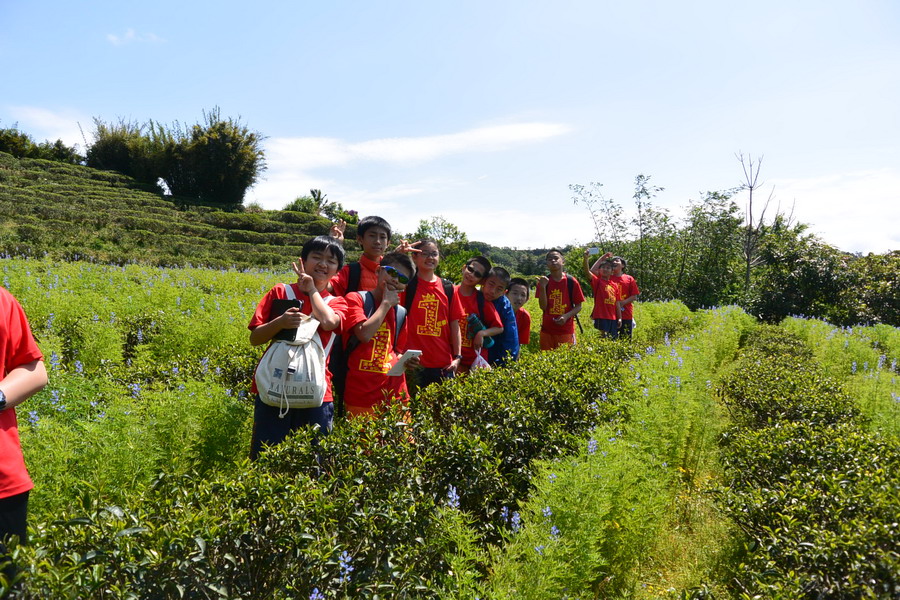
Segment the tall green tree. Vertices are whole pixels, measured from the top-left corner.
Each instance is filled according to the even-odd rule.
[[[693,309],[730,303],[737,300],[741,279],[741,250],[742,220],[739,207],[731,198],[731,192],[707,192],[700,202],[689,204],[685,221],[678,233],[679,247],[676,296]]]
[[[184,154],[184,159],[193,173],[196,197],[203,201],[233,205],[242,203],[247,189],[253,185],[265,169],[264,153],[261,146],[263,138],[259,133],[252,131],[238,120],[222,117],[217,107],[204,114],[204,123],[195,125],[191,129],[190,142]]]
[[[843,291],[853,283],[848,267],[848,256],[808,233],[806,224],[792,224],[784,215],[777,215],[771,224],[764,226],[759,251],[759,265],[753,272],[752,296],[749,305],[750,311],[763,320],[776,322],[789,315],[805,315],[834,320],[840,310]]]

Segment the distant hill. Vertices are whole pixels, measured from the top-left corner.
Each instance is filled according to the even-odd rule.
[[[230,210],[164,196],[119,173],[40,159],[19,159],[0,151],[0,252],[8,255],[49,256],[62,259],[87,259],[116,264],[138,262],[164,266],[263,267],[284,266],[299,255],[303,243],[311,237],[329,232],[329,221],[325,218],[303,212]],[[351,255],[358,253],[355,242],[349,241],[346,246]],[[347,233],[348,240],[354,240],[352,226]]]

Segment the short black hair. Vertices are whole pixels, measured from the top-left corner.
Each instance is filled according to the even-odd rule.
[[[343,267],[345,260],[345,254],[344,249],[340,242],[335,238],[327,235],[321,235],[307,241],[303,246],[301,252],[301,258],[305,261],[311,252],[327,252],[337,258],[338,262],[338,271]]]
[[[467,266],[473,263],[477,263],[484,267],[484,276],[486,277],[490,271],[492,267],[491,263],[486,257],[482,256],[477,256],[467,260],[465,264]]]
[[[415,277],[416,270],[412,260],[407,253],[393,252],[384,255],[379,263],[384,266],[398,266],[404,268],[409,272],[411,277]]]
[[[508,290],[517,285],[526,288],[526,297],[530,296],[530,287],[527,281],[524,278],[518,277],[511,278],[507,286]]]
[[[392,235],[392,230],[390,224],[384,219],[378,216],[367,216],[360,220],[357,226],[357,236],[362,237],[367,231],[373,227],[380,227],[386,230],[389,241]]]
[[[499,266],[495,266],[488,272],[488,277],[494,277],[500,280],[504,285],[508,289],[511,278],[510,273],[504,268]]]
[[[558,253],[561,257],[565,257],[564,253],[560,250],[556,248],[551,248],[547,253],[544,259],[549,258],[550,254],[554,253]]]

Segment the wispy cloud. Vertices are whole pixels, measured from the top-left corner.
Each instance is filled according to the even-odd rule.
[[[120,46],[133,43],[162,43],[167,41],[154,33],[139,33],[129,27],[122,35],[110,33],[106,35],[106,39],[114,46]]]
[[[344,166],[357,161],[371,161],[391,163],[401,165],[413,165],[434,160],[449,155],[470,152],[490,152],[501,151],[521,144],[541,141],[562,135],[571,131],[567,125],[556,123],[531,122],[481,127],[455,133],[431,136],[382,138],[360,142],[350,142],[333,138],[272,138],[267,144],[267,162],[273,170],[289,164],[293,168],[300,167],[308,170],[325,167]]]
[[[67,145],[74,145],[83,146],[84,142],[79,126],[79,121],[85,128],[92,122],[90,117],[70,110],[55,111],[40,107],[28,106],[8,106],[9,112],[17,121],[21,130],[29,134],[37,141],[62,139]],[[89,131],[84,132],[89,135]]]
[[[878,253],[900,249],[900,229],[880,226],[884,223],[900,223],[900,169],[885,168],[881,169],[841,173],[815,178],[774,180],[768,183],[775,185],[775,196],[780,202],[782,210],[789,211],[792,203],[796,203],[794,214],[799,221],[810,224],[810,231],[819,235],[824,241],[845,251],[874,252]]]
[[[267,169],[264,178],[249,194],[249,198],[267,208],[279,208],[308,189],[317,187],[328,190],[330,195],[346,205],[364,206],[369,210],[394,208],[401,199],[434,193],[463,185],[449,177],[442,179],[412,171],[402,181],[382,183],[374,188],[356,184],[352,174],[341,180],[325,179],[316,173],[320,169],[349,167],[361,163],[379,163],[411,168],[452,155],[468,153],[501,152],[525,144],[539,142],[569,133],[570,127],[564,124],[541,122],[525,122],[479,127],[455,133],[416,137],[397,137],[351,142],[335,138],[310,137],[298,138],[271,138],[265,142]]]

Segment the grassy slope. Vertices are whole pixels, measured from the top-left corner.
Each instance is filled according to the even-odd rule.
[[[44,256],[67,259],[86,258],[109,263],[140,262],[161,265],[187,265],[261,267],[287,264],[290,259],[297,256],[303,243],[311,236],[328,232],[328,222],[323,218],[304,213],[280,211],[232,212],[213,207],[179,204],[152,191],[122,174],[43,160],[18,159],[0,151],[0,252],[13,255]]]

